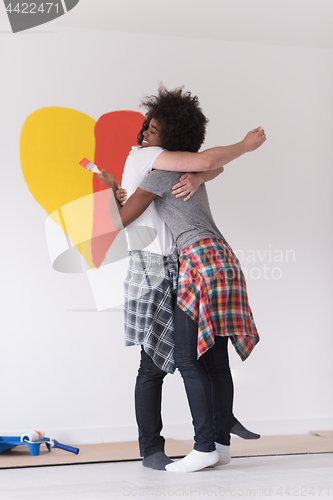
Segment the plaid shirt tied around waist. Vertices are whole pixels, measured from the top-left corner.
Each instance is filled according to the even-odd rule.
[[[249,356],[259,339],[253,316],[248,301],[245,279],[238,260],[231,248],[225,240],[205,239],[181,251],[179,258],[180,269],[179,273],[177,303],[179,307],[198,323],[198,338],[197,353],[199,357],[214,345],[214,335],[229,336],[239,356],[244,360]]]
[[[161,370],[171,373],[175,372],[174,353],[174,299],[173,294],[177,292],[178,269],[178,254],[173,254],[166,256],[156,254],[145,251],[131,251],[129,267],[124,284],[125,296],[124,314],[125,318],[125,342],[127,346],[141,344],[146,352]]]

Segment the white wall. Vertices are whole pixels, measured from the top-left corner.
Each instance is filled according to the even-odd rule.
[[[312,429],[333,428],[331,307],[332,301],[331,221],[332,145],[332,50],[263,45],[98,31],[62,30],[50,33],[9,35],[1,38],[1,124],[1,156],[3,172],[1,186],[2,228],[1,263],[1,399],[0,434],[19,434],[31,428],[43,428],[49,436],[75,443],[136,440],[133,393],[140,348],[124,348],[121,306],[108,311],[97,312],[86,275],[60,274],[52,269],[47,250],[44,228],[47,215],[30,194],[20,168],[19,137],[25,118],[35,110],[47,106],[63,106],[81,111],[96,119],[106,112],[124,109],[138,110],[139,98],[155,92],[161,80],[169,89],[181,85],[199,95],[203,110],[210,119],[205,147],[238,142],[250,129],[263,125],[269,139],[261,149],[228,165],[223,175],[209,185],[211,204],[217,224],[234,249],[243,252],[251,304],[262,340],[247,361],[242,363],[230,348],[230,354],[235,384],[235,414],[262,434],[306,432]],[[180,376],[168,376],[165,384],[163,410],[166,437],[192,437],[192,425]],[[284,262],[273,261],[279,253]],[[255,252],[256,262],[248,262]]]

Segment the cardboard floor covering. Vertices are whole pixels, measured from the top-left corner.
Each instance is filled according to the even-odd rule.
[[[43,444],[37,457],[31,456],[27,446],[19,446],[0,454],[0,468],[13,468],[47,466],[120,461],[141,460],[137,442],[124,442],[120,443],[114,443],[79,445],[80,451],[77,455],[53,448],[49,453]],[[312,431],[308,434],[304,435],[270,436],[263,436],[257,440],[244,440],[234,436],[231,441],[231,457],[242,457],[298,454],[321,453],[333,453],[333,431]],[[193,441],[178,441],[171,439],[166,439],[166,453],[173,458],[183,457],[193,449]]]

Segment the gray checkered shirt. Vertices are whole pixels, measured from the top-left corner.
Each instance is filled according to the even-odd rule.
[[[146,352],[161,370],[171,373],[175,372],[174,353],[174,308],[175,294],[177,290],[178,268],[178,254],[173,254],[165,256],[144,251],[131,251],[129,269],[124,283],[125,291],[125,340],[127,346],[141,344]]]

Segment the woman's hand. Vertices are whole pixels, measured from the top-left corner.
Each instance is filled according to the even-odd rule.
[[[116,190],[118,187],[116,179],[116,177],[111,174],[103,169],[100,174],[97,174],[97,177],[102,183],[110,188],[114,188],[115,186]]]
[[[119,186],[117,191],[116,192],[116,197],[118,201],[121,205],[124,205],[127,200],[127,191],[120,186]]]
[[[204,181],[201,175],[201,171],[196,173],[184,173],[180,178],[178,183],[172,187],[172,194],[176,196],[176,198],[182,197],[186,196],[183,201],[186,201],[190,199]]]

